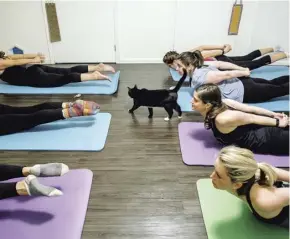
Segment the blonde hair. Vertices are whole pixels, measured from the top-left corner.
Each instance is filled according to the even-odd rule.
[[[234,146],[227,146],[222,149],[219,153],[218,158],[223,165],[226,169],[227,173],[230,178],[232,182],[236,182],[243,183],[245,187],[248,184],[256,182],[261,185],[272,186],[277,179],[277,175],[273,167],[266,163],[258,163],[255,161],[253,152],[247,149]],[[246,189],[242,187],[242,189],[238,191],[238,194],[244,194],[243,189]]]

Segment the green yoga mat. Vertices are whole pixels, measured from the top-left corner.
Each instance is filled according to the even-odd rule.
[[[232,195],[224,191],[218,190],[214,188],[210,179],[201,179],[197,181],[197,188],[204,221],[206,228],[208,239],[274,239],[289,239],[289,232],[287,229],[276,226],[263,223],[259,221],[253,216],[246,203]]]

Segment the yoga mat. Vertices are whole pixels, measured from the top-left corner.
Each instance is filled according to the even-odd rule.
[[[284,66],[265,66],[252,71],[251,76],[253,77],[260,78],[258,77],[264,78],[268,80],[284,75],[289,75],[289,68]],[[252,103],[248,105],[250,105],[259,107],[278,112],[288,112],[289,110],[289,95],[286,96],[278,97],[266,102],[258,103]],[[178,102],[183,112],[189,112],[193,111],[191,107],[191,101],[194,90],[194,88],[187,87],[183,87],[179,90],[178,95]],[[179,75],[176,71],[172,70],[172,73],[176,78],[180,76]]]
[[[42,184],[55,187],[59,189],[63,192],[63,196],[53,197],[37,197],[21,196],[0,200],[0,218],[1,238],[6,239],[77,239],[81,239],[82,232],[86,214],[90,193],[93,175],[92,171],[85,169],[78,169],[76,170],[72,170],[66,174],[60,177],[56,177],[38,178],[38,179]],[[10,180],[7,182],[16,182],[21,180],[22,178]]]
[[[85,116],[56,121],[54,122],[37,126],[29,130],[9,135],[0,136],[0,150],[26,150],[31,151],[35,150],[60,151],[99,151],[103,149],[105,144],[108,133],[111,118],[111,114],[107,113],[98,113],[97,115],[91,116]]]
[[[232,238],[241,239],[289,239],[289,232],[287,229],[261,222],[256,219],[252,214],[246,203],[225,191],[222,191],[214,188],[210,179],[201,179],[197,181],[197,187],[199,199],[203,216],[204,223],[206,228],[208,239],[234,239]]]
[[[10,85],[0,80],[0,93],[5,94],[92,94],[96,95],[99,94],[108,95],[113,94],[117,91],[119,82],[120,70],[114,74],[108,74],[112,81],[105,80],[87,81],[88,82],[72,83],[60,87],[42,88],[33,87],[25,86],[18,86]]]
[[[219,151],[223,146],[215,139],[211,130],[206,130],[203,123],[184,122],[179,123],[178,128],[180,144],[183,162],[187,165],[200,165],[213,166],[217,155]],[[277,167],[289,167],[289,156],[277,156],[269,155],[255,154],[256,161],[261,162],[265,162]]]

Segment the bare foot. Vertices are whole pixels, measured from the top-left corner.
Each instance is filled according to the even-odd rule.
[[[111,81],[111,79],[107,76],[103,74],[98,71],[96,71],[92,73],[92,75],[93,79],[98,80],[107,80]]]
[[[101,63],[97,65],[97,70],[102,72],[106,71],[104,72],[110,72],[115,73],[115,70],[112,66]]]

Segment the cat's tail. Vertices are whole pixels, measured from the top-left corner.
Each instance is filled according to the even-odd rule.
[[[181,78],[178,82],[174,89],[172,89],[172,92],[178,92],[185,80],[187,76],[187,72],[186,69],[183,69],[183,73],[184,72],[182,77]]]

